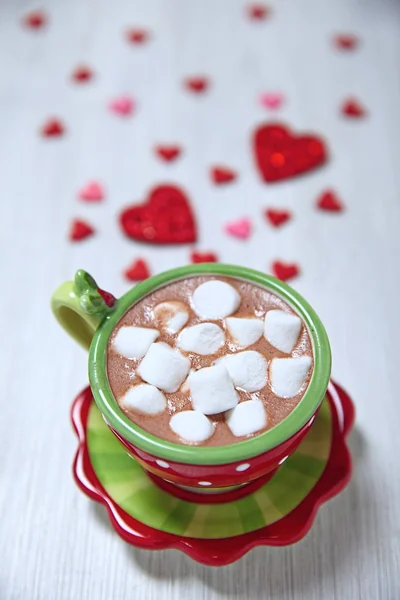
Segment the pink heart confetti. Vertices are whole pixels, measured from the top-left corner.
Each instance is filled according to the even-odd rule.
[[[134,102],[132,98],[127,96],[122,96],[112,100],[108,105],[110,110],[117,114],[121,116],[129,116],[132,112],[134,108]]]
[[[272,110],[276,110],[280,108],[284,102],[285,98],[283,93],[279,92],[265,92],[260,94],[259,98],[259,102],[262,107]]]
[[[247,218],[243,218],[238,220],[229,222],[225,225],[225,230],[228,234],[241,239],[247,239],[251,235],[252,225],[251,221]]]
[[[104,190],[101,184],[95,181],[91,181],[81,188],[78,193],[79,199],[89,202],[96,202],[100,201],[104,199]]]

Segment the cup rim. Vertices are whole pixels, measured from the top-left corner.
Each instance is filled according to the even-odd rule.
[[[323,400],[329,381],[331,369],[331,354],[329,341],[324,326],[313,309],[301,295],[285,283],[269,275],[246,267],[216,263],[202,263],[172,269],[151,277],[138,284],[118,299],[114,310],[104,318],[95,333],[89,351],[89,380],[95,401],[108,424],[121,436],[136,447],[154,456],[179,463],[198,465],[216,465],[242,461],[271,450],[292,437],[310,420]],[[313,348],[314,368],[307,390],[298,405],[285,419],[269,430],[250,439],[229,445],[208,447],[185,445],[167,441],[145,431],[128,418],[119,407],[109,385],[107,373],[107,350],[108,340],[115,326],[131,306],[157,288],[182,278],[200,275],[220,275],[242,279],[271,290],[289,304],[303,319],[311,336]]]

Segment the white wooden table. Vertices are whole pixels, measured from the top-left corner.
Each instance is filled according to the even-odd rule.
[[[116,2],[43,0],[51,21],[44,32],[25,31],[19,17],[34,6],[24,1],[3,0],[0,6],[0,122],[1,340],[2,414],[0,424],[0,599],[5,600],[47,600],[267,598],[321,600],[395,600],[400,598],[400,532],[399,337],[400,100],[400,4],[395,0],[271,0],[274,12],[269,22],[252,23],[245,19],[241,0],[157,0]],[[125,545],[112,530],[103,510],[79,492],[71,477],[71,464],[77,443],[68,418],[72,398],[86,384],[86,356],[57,326],[47,307],[52,290],[81,267],[92,273],[103,287],[119,295],[128,288],[120,273],[137,256],[145,257],[154,272],[189,262],[189,248],[140,246],[122,237],[115,219],[122,206],[142,199],[154,183],[174,181],[186,189],[196,210],[200,233],[199,249],[218,251],[221,260],[267,270],[275,257],[299,262],[303,275],[292,283],[317,308],[330,334],[334,357],[334,376],[354,397],[358,411],[357,427],[350,439],[355,473],[347,490],[322,508],[310,534],[294,547],[278,549],[259,548],[234,565],[218,569],[202,567],[176,551],[146,552]],[[270,116],[255,101],[263,90],[283,90],[288,100],[278,117],[299,130],[315,130],[327,138],[333,159],[327,166],[303,178],[276,185],[262,185],[254,167],[249,142],[252,129]],[[313,207],[318,192],[334,185],[348,209],[341,215],[320,214]],[[255,219],[255,234],[242,243],[221,233],[224,221],[245,215]],[[100,179],[107,189],[107,199],[99,205],[85,205],[76,199],[77,190],[89,179]],[[98,235],[78,245],[67,241],[68,222],[79,215],[96,225]],[[139,104],[135,115],[125,120],[112,115],[105,107],[110,98],[123,93],[133,94]],[[368,108],[369,118],[349,123],[337,114],[342,99],[354,93]],[[296,218],[282,230],[271,229],[262,218],[262,209],[272,205],[292,208]],[[238,182],[220,189],[209,181],[208,168],[219,161],[239,170]],[[64,119],[69,133],[61,140],[42,140],[37,129],[52,113]],[[199,73],[210,75],[213,85],[208,94],[195,98],[182,89],[182,77]],[[176,141],[186,149],[182,159],[168,166],[152,154],[154,143]],[[358,52],[347,54],[333,50],[330,36],[340,31],[358,33],[363,40]],[[129,25],[148,27],[154,32],[151,42],[141,47],[128,46],[122,32]],[[87,86],[71,85],[68,75],[80,60],[94,67],[98,76]]]

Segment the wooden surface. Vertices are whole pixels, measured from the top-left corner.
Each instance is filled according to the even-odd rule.
[[[43,1],[51,20],[44,32],[23,30],[19,20],[31,3],[3,0],[0,5],[0,212],[2,294],[0,379],[2,387],[0,474],[0,600],[73,600],[261,598],[324,600],[398,600],[400,567],[399,386],[399,285],[400,127],[399,110],[400,4],[395,0],[275,0],[270,21],[249,23],[240,0],[171,1]],[[151,553],[126,546],[109,526],[104,510],[79,493],[70,474],[76,443],[68,418],[72,398],[86,383],[86,355],[58,328],[47,307],[52,290],[81,266],[93,274],[103,286],[118,295],[128,288],[120,273],[136,255],[146,257],[154,272],[187,263],[190,249],[142,247],[122,238],[115,219],[122,206],[142,199],[152,184],[175,181],[187,190],[197,213],[200,232],[199,249],[218,251],[221,260],[267,270],[273,258],[299,261],[304,274],[292,283],[313,304],[327,326],[333,349],[335,378],[348,389],[358,405],[357,427],[350,440],[354,461],[354,478],[346,491],[323,507],[309,536],[294,547],[279,549],[259,548],[228,568],[214,569],[198,565],[176,551]],[[253,164],[249,142],[252,129],[270,116],[256,104],[259,91],[282,90],[288,99],[278,116],[293,127],[317,131],[328,138],[332,159],[329,165],[312,174],[277,186],[261,184]],[[341,215],[320,214],[312,208],[317,193],[334,185],[348,209]],[[248,242],[239,242],[220,233],[225,220],[247,215],[255,220],[255,233]],[[77,216],[88,218],[99,231],[91,240],[73,246],[66,237],[70,219]],[[107,201],[93,207],[76,200],[77,189],[90,179],[99,179],[107,188]],[[353,93],[368,107],[368,119],[348,123],[337,114],[341,100]],[[282,230],[273,230],[262,219],[262,209],[270,205],[293,208],[296,218]],[[208,167],[219,161],[240,171],[238,183],[218,189],[209,182]],[[108,113],[108,99],[123,93],[133,94],[139,104],[135,115],[125,120]],[[174,165],[162,164],[152,153],[154,143],[176,141],[184,145],[185,155]],[[69,133],[61,140],[41,140],[37,129],[52,113],[64,119]],[[207,73],[214,83],[207,96],[193,97],[181,88],[183,76]],[[363,42],[353,55],[336,52],[329,39],[336,31],[359,33]],[[148,26],[155,34],[147,46],[130,47],[121,34],[128,25]],[[99,74],[93,83],[79,87],[69,82],[69,74],[78,61],[87,61]]]

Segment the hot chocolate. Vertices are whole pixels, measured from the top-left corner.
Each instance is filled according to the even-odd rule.
[[[311,339],[304,322],[286,302],[268,289],[240,279],[205,275],[178,280],[154,291],[132,306],[119,321],[107,344],[107,370],[110,387],[121,409],[137,425],[156,436],[176,443],[218,446],[236,443],[269,430],[286,418],[300,402],[306,390],[313,371],[313,355]]]

